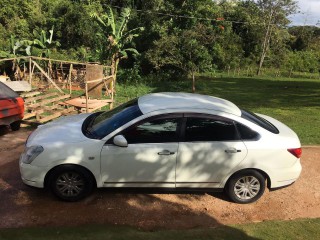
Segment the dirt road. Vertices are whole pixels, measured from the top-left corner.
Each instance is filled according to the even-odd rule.
[[[302,161],[303,171],[299,180],[293,186],[272,192],[267,191],[259,201],[253,204],[241,205],[229,202],[222,194],[186,194],[154,193],[138,191],[128,193],[103,189],[96,190],[90,197],[80,202],[70,203],[58,201],[50,192],[25,186],[20,179],[18,164],[19,155],[23,150],[25,141],[31,130],[22,129],[17,132],[6,132],[0,136],[0,228],[35,226],[70,226],[88,224],[103,224],[128,225],[146,229],[178,229],[198,227],[212,227],[223,224],[230,224],[262,221],[276,219],[314,218],[320,216],[320,147],[304,147]]]

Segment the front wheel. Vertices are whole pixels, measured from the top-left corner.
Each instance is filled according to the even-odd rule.
[[[266,179],[262,174],[255,170],[245,170],[240,172],[239,172],[232,176],[229,181],[225,189],[230,199],[237,203],[242,203],[242,204],[255,202],[257,200],[263,195],[265,188],[265,183]]]
[[[82,199],[88,195],[92,191],[94,184],[93,180],[89,173],[85,170],[79,167],[73,166],[63,166],[54,170],[51,176],[49,181],[50,187],[53,193],[59,198],[66,201],[77,201]]]

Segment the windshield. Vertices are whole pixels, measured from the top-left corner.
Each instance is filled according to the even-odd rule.
[[[125,124],[130,121],[142,115],[142,113],[139,107],[136,99],[131,101],[117,107],[109,111],[103,112],[98,113],[93,115],[89,120],[89,121],[86,125],[85,134],[89,137],[94,138],[101,139],[117,129]]]
[[[265,119],[251,112],[243,110],[241,110],[242,114],[241,117],[249,121],[254,123],[263,128],[273,133],[278,134],[279,132],[279,131],[275,126]]]

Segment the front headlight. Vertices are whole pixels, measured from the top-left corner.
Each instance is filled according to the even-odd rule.
[[[42,146],[38,145],[39,146],[35,146],[27,147],[24,152],[21,156],[21,161],[26,164],[30,164],[38,155],[44,151],[44,148]]]

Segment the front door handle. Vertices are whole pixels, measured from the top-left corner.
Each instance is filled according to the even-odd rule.
[[[172,155],[176,153],[174,152],[172,152],[168,150],[163,150],[162,152],[158,152],[158,155]]]
[[[240,152],[242,151],[234,148],[228,148],[230,149],[226,149],[225,152],[228,153],[235,153]]]

